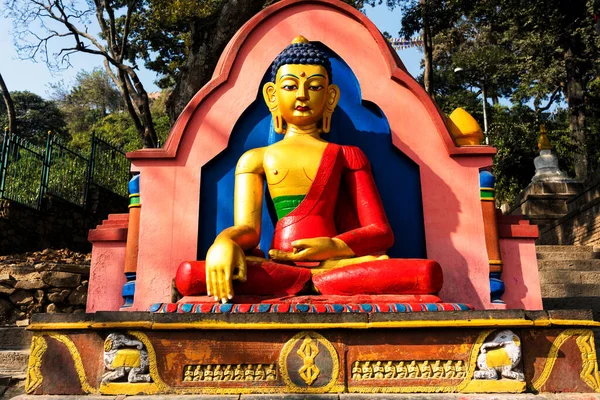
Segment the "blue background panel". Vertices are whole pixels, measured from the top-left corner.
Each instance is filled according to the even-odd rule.
[[[395,244],[387,253],[393,258],[426,258],[426,253],[419,167],[392,144],[390,129],[386,117],[376,104],[362,100],[359,83],[349,66],[328,48],[331,57],[333,82],[341,88],[341,98],[332,118],[332,132],[323,136],[328,141],[344,145],[354,145],[360,147],[369,158],[376,183],[381,195],[385,210],[395,235]],[[269,145],[284,138],[273,131],[271,116],[262,96],[262,86],[270,77],[270,68],[264,76],[255,101],[246,109],[235,125],[227,149],[203,167],[201,181],[201,197],[198,248],[198,259],[205,259],[206,253],[218,233],[233,224],[234,173],[237,161],[244,152],[250,149]],[[271,200],[265,187],[265,201],[263,207],[262,230],[260,248],[267,251],[270,247],[276,218]]]

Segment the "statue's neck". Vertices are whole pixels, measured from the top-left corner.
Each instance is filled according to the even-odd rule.
[[[286,132],[284,139],[297,138],[312,138],[322,140],[320,136],[321,130],[317,128],[317,124],[313,124],[304,126],[299,126],[291,124],[288,124]]]

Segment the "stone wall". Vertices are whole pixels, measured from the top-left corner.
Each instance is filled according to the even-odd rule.
[[[26,252],[42,250],[48,248],[65,248],[86,253],[91,251],[91,245],[87,240],[88,231],[94,228],[111,213],[118,213],[127,212],[128,200],[104,189],[93,186],[88,197],[88,204],[85,209],[52,197],[45,198],[41,212],[21,205],[15,202],[4,200],[0,201],[0,255],[16,254]]]
[[[40,252],[0,257],[0,325],[12,323],[30,318],[33,313],[85,313],[89,275],[90,255],[73,252],[69,250],[47,250]]]
[[[568,213],[556,221],[552,224],[541,229],[540,235],[539,244],[550,245],[560,244],[561,245],[573,245],[600,246],[600,178],[593,183],[586,185],[587,189],[578,196],[568,202]]]

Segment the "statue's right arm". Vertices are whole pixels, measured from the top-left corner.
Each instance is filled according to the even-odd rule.
[[[223,230],[217,237],[214,243],[208,251],[206,259],[206,278],[208,294],[214,296],[215,300],[225,302],[233,297],[232,280],[246,281],[246,265],[245,252],[259,246],[262,212],[264,174],[263,165],[264,148],[256,148],[245,153],[238,162],[235,174],[234,213],[234,226]]]

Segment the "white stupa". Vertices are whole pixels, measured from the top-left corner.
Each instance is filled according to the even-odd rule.
[[[536,169],[534,177],[532,178],[532,182],[576,182],[559,169],[559,162],[557,156],[552,153],[552,146],[549,139],[544,125],[540,125],[540,135],[538,145],[539,151],[539,156],[534,159],[534,164]]]

